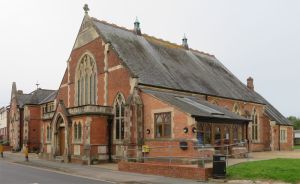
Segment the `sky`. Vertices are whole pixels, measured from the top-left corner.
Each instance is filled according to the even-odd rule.
[[[58,89],[64,72],[84,14],[82,7],[86,2],[90,9],[89,16],[132,29],[135,18],[139,19],[143,33],[179,44],[184,34],[187,36],[189,47],[214,55],[245,84],[249,76],[253,77],[255,90],[262,95],[286,116],[294,115],[300,118],[300,0],[253,0],[249,1],[237,0],[228,0],[224,1],[216,0],[134,0],[84,0],[53,0],[49,1],[31,0],[0,0],[0,15],[0,106],[9,105],[12,81],[17,82],[17,88],[27,93],[36,89],[37,81],[43,89]]]

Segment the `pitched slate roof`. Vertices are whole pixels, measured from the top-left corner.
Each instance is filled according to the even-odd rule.
[[[182,111],[187,113],[191,115],[191,116],[209,119],[214,120],[212,119],[228,120],[242,123],[250,121],[249,119],[245,118],[234,113],[224,108],[210,103],[194,96],[178,94],[176,93],[156,90],[146,89],[142,89],[142,91],[155,97],[168,104],[176,107]]]
[[[30,101],[31,94],[17,94],[17,100],[19,107],[23,107],[24,105],[25,104]]]
[[[48,99],[49,101],[54,100],[55,94],[54,97],[52,96],[56,91],[56,90],[38,89],[28,94],[17,94],[17,99],[19,107],[22,107],[27,104],[36,105],[43,103]]]
[[[138,77],[140,84],[155,86],[198,93],[251,102],[266,104],[267,115],[274,119],[278,124],[289,125],[289,121],[265,99],[257,93],[249,89],[236,77],[217,59],[211,55],[191,49],[187,50],[181,46],[165,41],[144,34],[141,36],[136,35],[133,31],[92,18],[93,23],[98,32],[105,41],[110,43],[125,65],[134,76]]]
[[[263,103],[262,99],[249,89],[241,82],[220,62],[213,56],[196,51],[190,50],[186,50],[180,46],[159,40],[145,35],[143,36],[138,36],[132,31],[121,28],[93,19],[94,24],[100,33],[104,40],[111,43],[113,47],[126,66],[128,67],[132,74],[138,77],[140,83],[150,85],[175,89],[189,91],[240,100]]]
[[[52,90],[54,91],[50,93],[49,96],[48,96],[41,101],[40,104],[42,104],[50,102],[55,100],[56,96],[58,91],[56,90]]]
[[[274,107],[270,104],[267,104],[266,109],[266,111],[265,111],[267,115],[272,121],[276,121],[277,124],[284,125],[292,126],[292,123],[285,117]]]

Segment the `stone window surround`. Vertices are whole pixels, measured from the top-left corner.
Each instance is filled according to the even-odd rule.
[[[174,129],[174,108],[170,107],[166,107],[168,108],[155,109],[151,111],[151,129],[154,131],[151,131],[151,138],[154,139],[173,139],[175,137],[174,134],[173,127]],[[170,112],[171,114],[171,136],[168,138],[161,137],[161,138],[156,137],[155,134],[156,130],[155,129],[155,114],[160,113],[167,113],[165,112]]]
[[[76,68],[75,79],[75,94],[74,92],[75,97],[75,101],[74,102],[76,106],[91,104],[97,104],[97,86],[98,82],[97,77],[97,66],[95,58],[91,52],[87,51],[79,58]],[[86,59],[85,61],[90,61],[87,65],[83,64],[83,60]],[[80,86],[77,85],[80,84]]]
[[[72,126],[72,140],[73,144],[82,144],[83,142],[83,125],[82,121],[73,121]],[[75,131],[75,126],[78,126],[80,125],[81,125],[81,131],[76,133]],[[78,133],[80,133],[80,138],[81,139],[75,138],[77,137],[74,137],[79,135]],[[76,130],[78,130],[78,127],[77,128]]]
[[[280,127],[280,133],[279,131],[280,135],[280,143],[287,143],[287,127]]]
[[[118,92],[115,98],[113,106],[115,108],[113,109],[114,115],[113,132],[113,142],[116,143],[120,143],[124,140],[120,138],[121,139],[116,139],[116,118],[117,120],[116,115],[116,106],[117,102],[122,103],[119,105],[124,105],[124,115],[122,118],[121,114],[121,110],[120,113],[120,117],[118,119],[122,120],[123,118],[124,124],[124,139],[125,137],[125,99],[124,95],[120,92]],[[120,128],[121,126],[121,124],[120,122]],[[119,130],[120,130],[121,133],[121,129],[121,128]],[[120,132],[120,137],[121,135],[121,134]]]
[[[52,135],[51,126],[52,125],[48,124],[46,126],[46,143],[51,143]]]
[[[254,106],[252,113],[251,118],[253,121],[248,125],[251,125],[251,133],[250,131],[251,138],[253,143],[260,143],[260,121],[259,114]],[[253,139],[253,132],[254,127],[257,127],[257,131],[256,133],[257,139]],[[255,125],[254,123],[255,118],[256,116],[257,121]]]

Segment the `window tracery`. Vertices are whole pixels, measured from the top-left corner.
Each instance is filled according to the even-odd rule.
[[[114,117],[115,125],[115,139],[119,140],[123,140],[124,138],[124,122],[125,104],[125,100],[122,94],[119,93],[117,96],[116,101],[115,99],[115,104],[114,108],[115,112],[115,119]]]
[[[96,100],[97,88],[96,83],[97,85],[97,74],[96,63],[93,58],[89,55],[85,54],[81,59],[79,62],[77,67],[75,80],[76,100],[78,106],[83,105],[92,104],[96,104]]]

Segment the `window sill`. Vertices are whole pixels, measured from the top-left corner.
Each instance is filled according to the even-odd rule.
[[[113,142],[113,144],[123,144],[124,140],[125,139],[114,139]]]
[[[75,141],[71,144],[82,144],[82,141]]]

